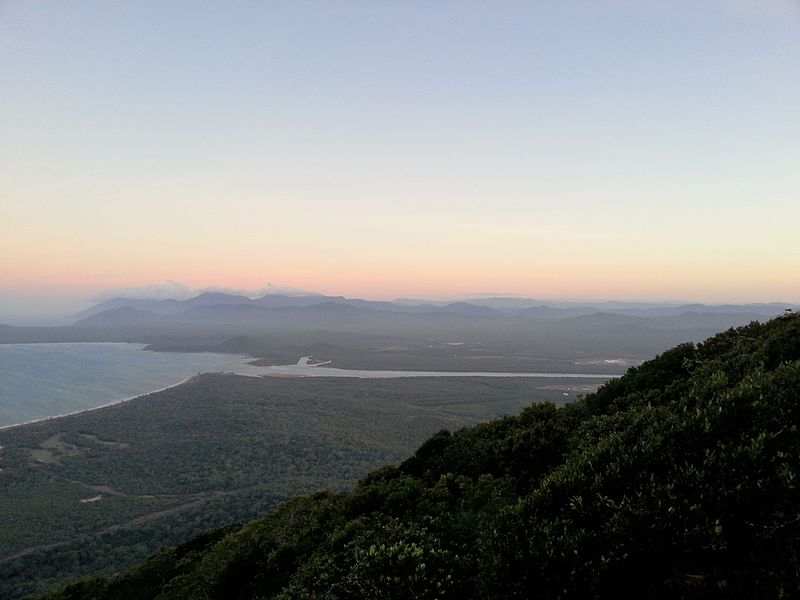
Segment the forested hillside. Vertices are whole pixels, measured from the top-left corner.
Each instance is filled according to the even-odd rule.
[[[350,493],[323,492],[293,500],[260,520],[208,533],[178,547],[163,550],[136,569],[111,580],[97,579],[75,584],[47,597],[53,600],[141,598],[183,599],[198,598],[550,598],[573,597],[639,598],[710,597],[765,598],[797,597],[800,592],[800,495],[797,471],[800,459],[800,316],[789,316],[730,330],[696,346],[688,344],[675,347],[576,403],[560,408],[550,404],[533,405],[518,415],[456,432],[435,434],[402,464],[371,473]]]
[[[563,402],[565,390],[596,389],[596,383],[554,379],[465,377],[388,379],[247,377],[207,373],[179,386],[108,407],[0,431],[0,600],[11,600],[46,593],[78,578],[117,573],[135,566],[163,547],[180,544],[207,530],[259,517],[287,500],[322,489],[351,490],[361,477],[378,467],[404,460],[428,437],[442,428],[456,429],[518,412],[536,400]]]

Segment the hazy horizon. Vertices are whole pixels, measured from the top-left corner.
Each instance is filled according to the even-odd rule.
[[[0,324],[15,325],[49,325],[66,324],[74,321],[75,315],[81,311],[106,301],[120,298],[131,299],[163,299],[186,300],[207,292],[244,296],[253,299],[269,295],[303,296],[307,295],[324,297],[337,296],[383,301],[432,302],[451,302],[478,301],[482,299],[499,298],[538,301],[555,304],[564,303],[587,304],[622,303],[652,305],[681,305],[688,304],[725,305],[769,304],[797,306],[800,302],[783,299],[769,299],[745,301],[711,301],[694,298],[551,297],[515,294],[500,292],[476,292],[453,296],[425,297],[410,295],[394,297],[360,296],[284,287],[272,284],[253,290],[227,288],[217,285],[195,288],[173,281],[140,286],[96,291],[91,296],[57,297],[43,295],[29,297],[20,302],[12,296],[0,295]]]
[[[635,2],[610,0],[595,2],[385,4],[146,2],[1,3],[0,9],[0,321],[71,315],[105,290],[156,287],[173,280],[191,291],[214,287],[259,291],[267,280],[287,289],[373,299],[470,297],[477,290],[503,290],[504,295],[546,299],[600,299],[719,303],[800,302],[800,172],[795,162],[800,153],[800,5],[791,1]]]

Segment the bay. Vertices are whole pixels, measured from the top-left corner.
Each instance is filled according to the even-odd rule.
[[[250,359],[236,355],[208,353],[168,353],[145,351],[142,344],[114,343],[37,343],[0,345],[0,428],[12,425],[96,408],[177,384],[201,372],[235,372]]]

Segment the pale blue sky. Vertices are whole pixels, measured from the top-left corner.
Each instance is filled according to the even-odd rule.
[[[0,284],[7,298],[30,298],[39,294],[86,296],[100,289],[175,279],[196,286],[262,287],[265,281],[347,295],[414,296],[498,289],[540,297],[692,298],[702,300],[800,300],[800,241],[800,3],[785,1],[633,2],[581,2],[0,2]]]

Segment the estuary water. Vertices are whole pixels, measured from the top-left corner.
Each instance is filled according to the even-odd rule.
[[[551,372],[512,372],[448,371],[413,371],[344,369],[327,366],[331,361],[316,363],[311,361],[311,357],[306,356],[301,358],[295,365],[258,366],[249,364],[243,365],[236,370],[237,374],[255,376],[292,377],[349,377],[373,379],[378,378],[435,377],[489,377],[512,378],[577,379],[607,380],[620,376],[609,374],[565,373]]]
[[[142,344],[112,343],[37,343],[0,345],[0,427],[96,408],[176,384],[201,372],[236,371],[250,359],[227,354],[201,353],[168,353],[144,351]]]

